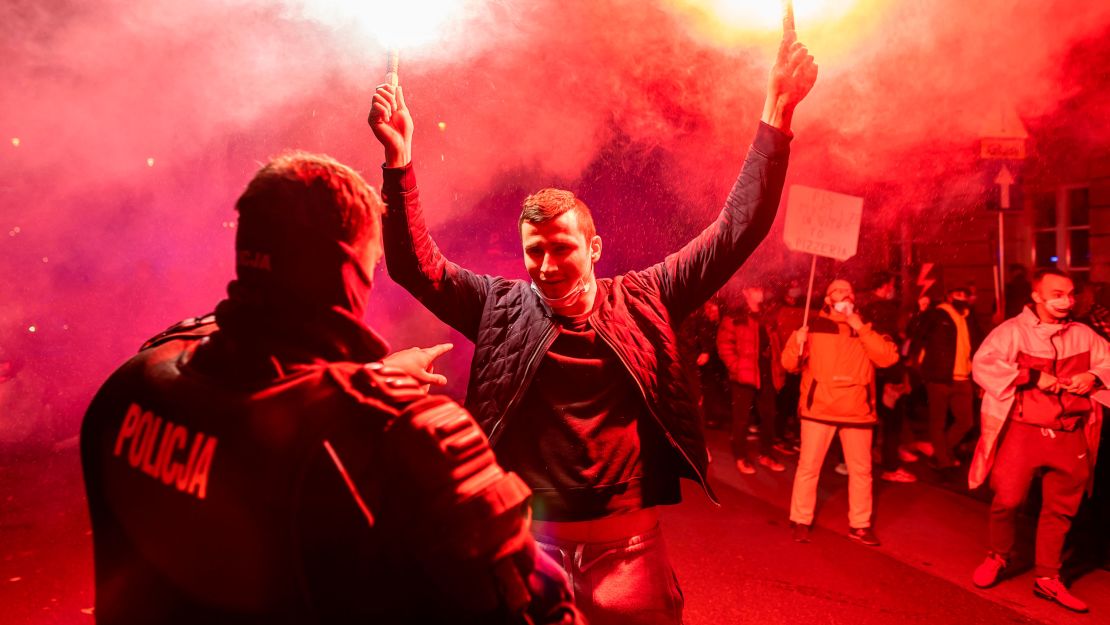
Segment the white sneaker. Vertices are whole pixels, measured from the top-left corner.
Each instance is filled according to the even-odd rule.
[[[933,445],[929,442],[925,441],[916,441],[908,446],[922,455],[931,458],[934,456],[935,452]]]
[[[880,479],[891,482],[908,483],[916,482],[918,478],[914,475],[901,467],[894,471],[885,471],[880,474]]]
[[[898,450],[898,454],[899,458],[902,462],[907,463],[917,462],[919,459],[918,455],[909,450],[908,450],[906,446],[900,446]]]
[[[738,459],[736,463],[737,470],[741,473],[747,475],[755,474],[756,470],[753,464],[749,461],[745,459]]]
[[[769,456],[762,455],[757,458],[757,462],[761,465],[775,472],[782,472],[785,470],[785,466]]]

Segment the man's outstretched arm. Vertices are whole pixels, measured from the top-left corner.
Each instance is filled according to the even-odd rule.
[[[795,108],[813,87],[817,74],[817,66],[805,46],[797,42],[793,31],[786,31],[768,81],[767,96],[760,125],[743,167],[716,221],[675,254],[669,255],[661,265],[663,300],[674,317],[680,319],[699,306],[724,285],[761,242],[774,222],[785,178],[791,133],[790,126]]]
[[[374,95],[369,121],[375,135],[384,148],[383,182],[382,193],[387,209],[382,221],[386,262],[390,277],[408,291],[439,318],[472,340],[476,339],[481,313],[491,278],[478,275],[447,260],[428,232],[420,205],[419,194],[411,161],[413,122],[404,100],[403,88],[381,84]]]

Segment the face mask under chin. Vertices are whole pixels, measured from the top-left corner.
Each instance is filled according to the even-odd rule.
[[[580,300],[582,296],[588,293],[590,289],[590,284],[587,280],[593,271],[593,266],[591,265],[589,274],[579,279],[577,285],[565,294],[559,297],[554,298],[547,296],[535,282],[531,282],[531,289],[545,302],[554,309],[564,309],[575,305]]]
[[[1072,306],[1068,298],[1057,298],[1055,299],[1047,300],[1044,304],[1049,313],[1058,318],[1064,318],[1070,315]]]

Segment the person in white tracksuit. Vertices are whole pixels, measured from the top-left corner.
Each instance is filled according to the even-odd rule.
[[[1074,303],[1074,283],[1066,273],[1056,269],[1041,269],[1033,279],[1032,304],[991,332],[973,358],[972,378],[985,390],[981,416],[981,436],[970,468],[969,487],[976,488],[989,479],[994,494],[990,515],[990,554],[973,574],[973,582],[984,589],[997,583],[1010,563],[1016,535],[1016,516],[1037,474],[1042,475],[1043,500],[1036,536],[1034,593],[1079,613],[1087,611],[1087,604],[1070,593],[1059,577],[1064,540],[1092,477],[1098,446],[1101,416],[1095,402],[1110,405],[1110,349],[1106,341],[1085,325],[1069,319]]]

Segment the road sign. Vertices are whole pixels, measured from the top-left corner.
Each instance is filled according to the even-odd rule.
[[[983,161],[981,177],[982,191],[982,205],[989,211],[1020,211],[1023,207],[1022,181],[1023,175],[1023,169],[1021,161],[989,161]]]
[[[792,185],[789,190],[784,237],[785,244],[791,250],[829,257],[843,261],[857,253],[863,198],[833,192],[800,185]]]
[[[980,158],[987,160],[1023,160],[1026,156],[1026,140],[1023,138],[1017,138],[1007,137],[1005,138],[983,138],[981,141],[981,147]]]
[[[1009,160],[1020,161],[1026,157],[1026,141],[1029,135],[1015,108],[1003,98],[999,98],[995,106],[988,106],[984,112],[983,124],[979,136],[981,137],[980,158],[987,160]]]
[[[1000,209],[1006,210],[1011,208],[1011,195],[1010,191],[1015,179],[1013,175],[1004,163],[994,181],[999,187]]]

